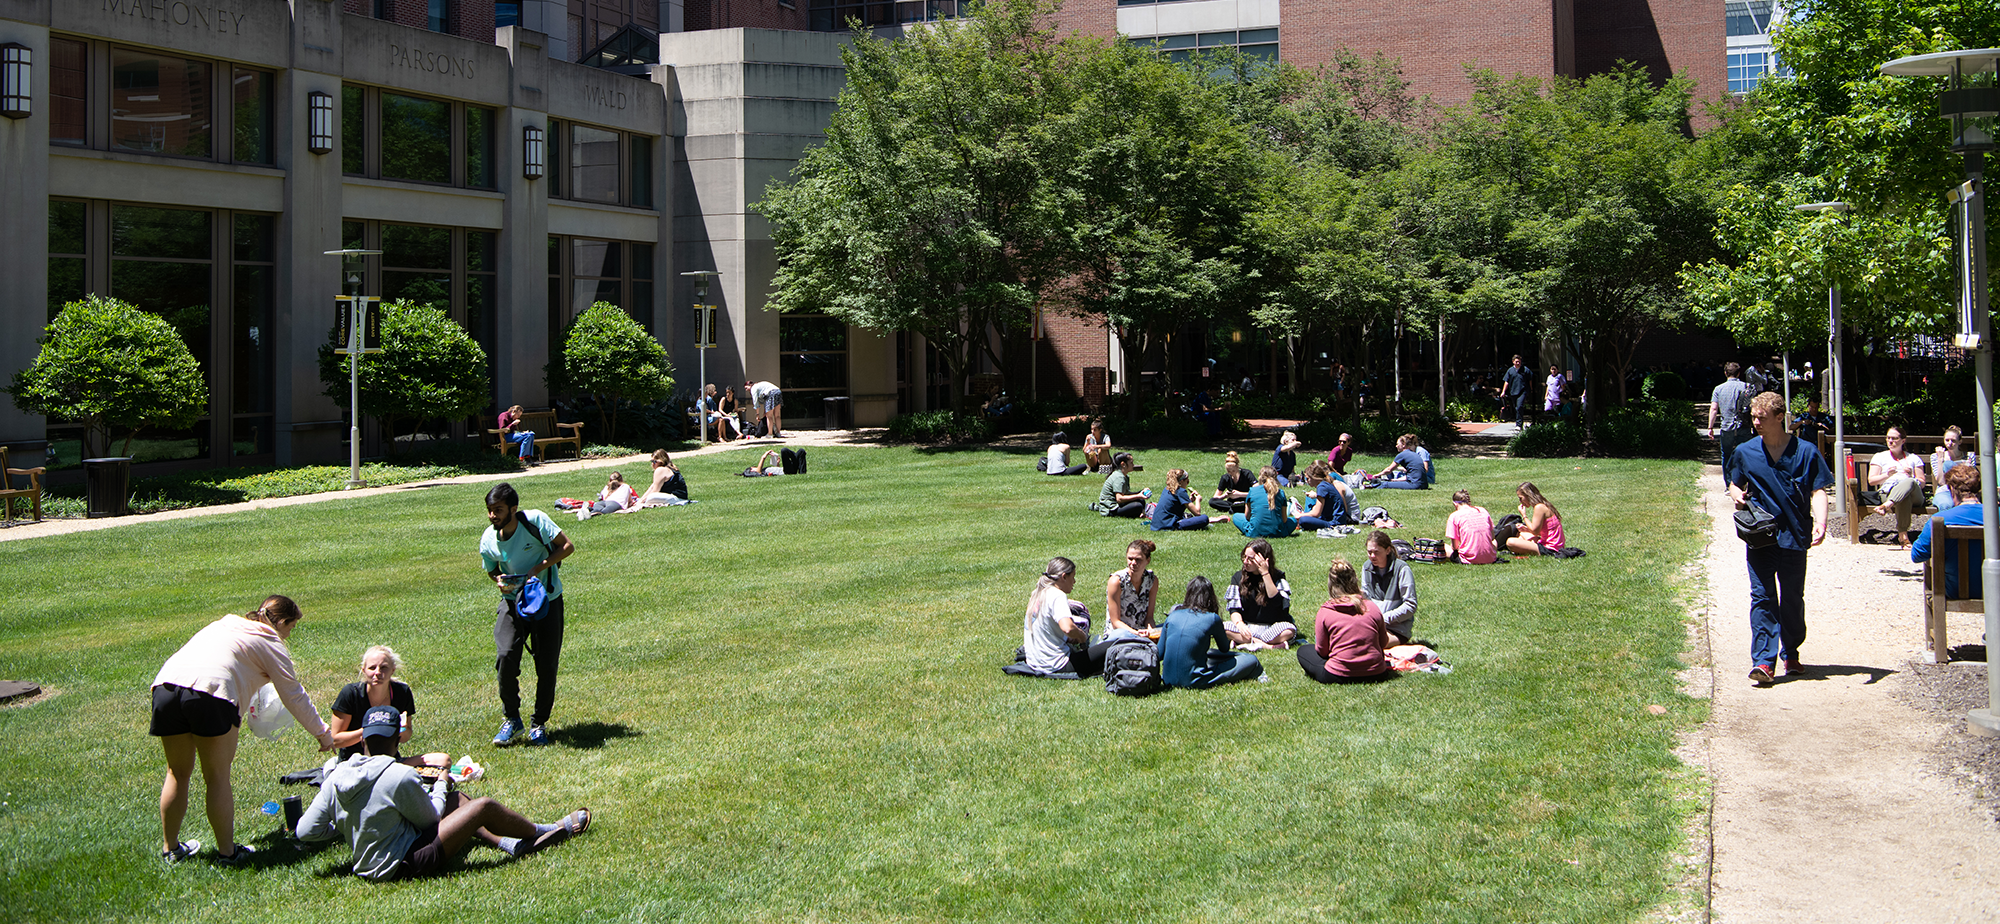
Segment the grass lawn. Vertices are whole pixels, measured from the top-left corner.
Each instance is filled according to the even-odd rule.
[[[1039,476],[1029,453],[816,447],[806,478],[738,479],[751,451],[688,460],[696,505],[561,523],[580,549],[564,570],[569,621],[551,748],[495,750],[487,742],[500,721],[492,673],[493,592],[477,561],[484,484],[0,543],[10,589],[0,620],[0,677],[40,682],[56,695],[0,716],[0,917],[14,921],[324,921],[382,916],[421,921],[1613,921],[1638,919],[1667,899],[1694,776],[1671,755],[1676,732],[1705,718],[1705,706],[1674,691],[1684,636],[1684,570],[1700,549],[1692,462],[1439,460],[1442,491],[1366,493],[1410,526],[1398,536],[1438,536],[1457,486],[1499,515],[1524,477],[1541,485],[1588,558],[1480,567],[1418,565],[1418,636],[1433,641],[1457,670],[1357,688],[1309,683],[1288,651],[1262,653],[1271,682],[1129,700],[1106,695],[1101,684],[1005,677],[1033,579],[1052,554],[1079,562],[1078,592],[1102,626],[1103,583],[1132,537],[1155,538],[1164,600],[1198,573],[1226,583],[1243,542],[1233,529],[1161,534],[1087,513],[1100,479]],[[295,727],[274,743],[246,737],[234,767],[239,839],[262,850],[251,869],[161,863],[156,800],[164,762],[147,732],[148,684],[162,662],[203,624],[276,591],[296,597],[306,614],[289,646],[323,714],[369,644],[395,645],[419,704],[412,749],[472,753],[489,775],[471,787],[546,821],[583,804],[597,812],[591,833],[555,851],[514,863],[480,848],[443,879],[377,886],[348,876],[345,846],[310,852],[280,840],[259,804],[290,792],[275,777],[318,762],[310,741]],[[1306,538],[1277,543],[1302,621],[1324,600],[1327,558],[1362,559],[1361,538]],[[602,471],[519,478],[527,507],[596,491]],[[1196,452],[1144,451],[1139,483],[1158,488],[1168,467],[1189,467],[1207,489],[1220,461]],[[184,835],[212,843],[197,784]]]

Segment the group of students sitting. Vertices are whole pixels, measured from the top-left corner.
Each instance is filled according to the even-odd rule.
[[[652,477],[644,493],[635,489],[623,479],[622,472],[614,471],[609,474],[606,485],[592,501],[558,501],[558,508],[575,510],[579,522],[601,514],[630,512],[648,506],[672,506],[692,503],[685,478],[663,448],[651,454]]]
[[[1008,672],[1064,680],[1099,675],[1111,646],[1130,640],[1149,640],[1157,645],[1161,680],[1170,687],[1195,689],[1260,678],[1264,668],[1252,651],[1297,646],[1301,669],[1309,678],[1324,683],[1381,679],[1391,673],[1387,650],[1411,642],[1417,606],[1414,576],[1386,533],[1376,529],[1367,539],[1368,563],[1359,571],[1343,557],[1333,557],[1328,568],[1329,600],[1316,612],[1309,644],[1291,616],[1292,589],[1269,541],[1254,538],[1241,549],[1241,564],[1218,600],[1211,580],[1198,574],[1188,581],[1182,601],[1156,623],[1156,603],[1160,581],[1150,566],[1155,544],[1142,538],[1127,545],[1126,567],[1108,576],[1105,587],[1106,629],[1093,637],[1088,606],[1069,597],[1077,582],[1075,562],[1065,556],[1051,559],[1032,591],[1023,617],[1023,642],[1018,662]]]

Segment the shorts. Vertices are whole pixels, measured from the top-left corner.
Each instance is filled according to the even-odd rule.
[[[204,737],[222,737],[241,724],[241,715],[236,705],[211,694],[171,684],[161,684],[153,688],[153,707],[149,734],[158,737],[188,734]]]
[[[782,396],[780,390],[774,389],[767,394],[763,396],[759,402],[760,410],[767,412],[776,410],[782,406]]]
[[[435,874],[443,864],[444,858],[438,838],[439,826],[434,823],[422,830],[398,865],[391,880],[418,878]]]

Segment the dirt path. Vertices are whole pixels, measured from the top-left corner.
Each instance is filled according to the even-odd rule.
[[[1910,660],[1921,657],[1918,573],[1904,552],[1833,537],[1811,553],[1806,596],[1809,636],[1801,650],[1809,674],[1760,690],[1749,685],[1748,584],[1741,543],[1735,537],[1718,467],[1704,474],[1705,512],[1714,525],[1707,561],[1711,592],[1705,628],[1714,671],[1693,671],[1696,687],[1712,686],[1713,719],[1689,744],[1693,758],[1705,761],[1713,784],[1711,911],[1720,921],[1837,921],[1990,922],[2000,919],[2000,824],[1948,757],[1967,743],[1962,721],[1911,706]],[[1977,642],[1982,634],[1975,614],[1950,626],[1954,642]],[[1985,664],[1961,664],[1933,669],[1984,673]]]

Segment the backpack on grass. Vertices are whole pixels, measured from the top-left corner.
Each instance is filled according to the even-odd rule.
[[[1123,696],[1144,696],[1159,692],[1162,687],[1157,649],[1152,642],[1142,639],[1126,639],[1114,643],[1106,650],[1103,668],[1107,692]]]

